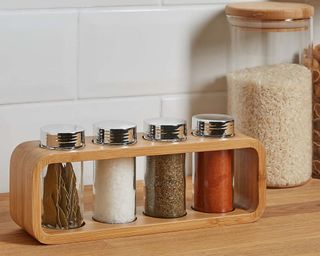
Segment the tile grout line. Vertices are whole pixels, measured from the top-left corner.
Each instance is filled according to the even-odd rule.
[[[7,7],[1,8],[0,6],[0,12],[4,12],[25,11],[50,11],[50,10],[54,11],[69,10],[73,9],[82,10],[98,9],[105,10],[118,10],[127,9],[142,8],[165,7],[170,7],[174,8],[176,7],[180,8],[187,7],[194,7],[207,5],[208,6],[212,6],[230,3],[231,0],[220,1],[216,2],[191,3],[168,3],[166,4],[164,0],[159,0],[158,4],[151,4],[147,5],[141,4],[142,5],[137,4],[133,5],[102,5],[82,6],[78,6],[74,5],[68,6],[69,5],[64,6],[54,7],[55,6],[25,8],[21,8]]]
[[[103,97],[86,98],[70,99],[49,100],[45,101],[20,102],[10,103],[4,103],[0,104],[0,108],[2,107],[17,106],[22,105],[41,104],[62,103],[71,103],[75,101],[79,102],[77,103],[92,101],[108,101],[112,100],[133,99],[147,97],[152,98],[152,97],[156,98],[160,98],[161,102],[163,101],[164,97],[179,96],[191,96],[195,94],[206,94],[208,93],[213,94],[226,93],[226,91],[214,91],[210,92],[189,92],[177,93],[169,94],[147,95],[139,95],[125,96]]]
[[[77,20],[76,37],[76,99],[78,102],[79,98],[79,93],[80,87],[79,89],[80,74],[79,70],[80,70],[80,34],[80,11],[81,10],[77,9]]]
[[[78,10],[86,9],[90,10],[91,9],[107,9],[112,10],[116,9],[116,10],[137,8],[141,7],[142,8],[150,8],[159,6],[159,2],[158,4],[151,4],[147,5],[143,4],[121,5],[101,5],[81,6],[73,5],[67,6],[69,5],[63,6],[55,6],[37,7],[24,8],[12,7],[7,7],[1,8],[1,3],[0,6],[0,12],[5,12],[24,11],[51,11],[49,10],[55,11],[80,9]]]
[[[161,96],[159,97],[160,99],[160,111],[159,116],[162,117],[163,115],[163,98],[165,97]]]

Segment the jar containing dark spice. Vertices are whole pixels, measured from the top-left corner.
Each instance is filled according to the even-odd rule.
[[[78,163],[65,162],[67,163],[55,163],[49,164],[47,168],[43,171],[42,194],[42,225],[47,228],[56,229],[68,229],[79,228],[84,224],[83,217],[83,162]],[[83,128],[78,125],[59,124],[55,125],[48,125],[41,128],[41,138],[40,147],[51,150],[71,150],[80,149],[85,146],[85,132]]]
[[[198,211],[210,213],[223,213],[233,211],[233,150],[219,150],[221,151],[200,152],[194,153],[193,184],[193,208]],[[234,121],[232,117],[226,115],[212,114],[200,114],[192,117],[192,134],[195,136],[199,136],[215,138],[225,138],[234,136]]]
[[[135,195],[136,188],[135,190],[136,157],[124,157],[124,158],[100,160],[95,161],[94,168],[94,204],[93,219],[100,222],[111,223],[128,223],[134,221],[136,218]],[[126,121],[109,120],[100,122],[94,125],[94,136],[93,143],[108,146],[123,148],[133,144],[137,141],[136,124]]]
[[[179,154],[172,154],[152,156],[147,156],[146,164],[145,183],[145,207],[144,214],[152,217],[171,218],[181,217],[186,215],[185,193],[185,153]],[[178,143],[187,139],[186,127],[186,121],[184,120],[171,118],[153,118],[144,121],[145,130],[144,139],[152,141],[155,143]]]

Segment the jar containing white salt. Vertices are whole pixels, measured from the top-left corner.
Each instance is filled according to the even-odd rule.
[[[248,3],[237,3],[226,5],[226,12],[230,27],[231,35],[231,46],[230,71],[227,76],[228,86],[228,106],[229,112],[235,119],[239,131],[260,140],[266,149],[267,186],[272,187],[289,187],[304,184],[310,179],[312,168],[312,77],[311,73],[312,65],[312,18],[314,11],[313,7],[308,4],[268,2],[252,2]]]
[[[124,158],[101,160],[94,161],[94,189],[93,193],[94,197],[94,202],[93,219],[100,222],[117,224],[133,222],[136,218],[136,209],[135,204],[136,194],[135,187],[136,161],[135,157],[122,157]],[[136,124],[126,121],[109,120],[111,121],[104,121],[94,124],[94,136],[93,143],[102,145],[106,147],[119,147],[119,149],[130,146],[137,141]]]

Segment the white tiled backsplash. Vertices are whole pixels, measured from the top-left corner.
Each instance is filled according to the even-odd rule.
[[[229,33],[223,9],[228,0],[43,0],[2,0],[0,4],[0,33],[1,37],[0,58],[0,142],[0,192],[9,191],[9,163],[10,155],[15,146],[24,140],[34,140],[39,138],[39,128],[43,125],[51,123],[78,123],[85,127],[89,136],[92,131],[92,123],[104,119],[124,119],[136,122],[141,132],[143,119],[151,117],[164,116],[182,117],[190,120],[192,114],[203,112],[226,113],[225,75],[227,68]],[[86,184],[92,181],[92,166],[87,164],[85,175]],[[137,178],[143,178],[144,160],[139,158]]]

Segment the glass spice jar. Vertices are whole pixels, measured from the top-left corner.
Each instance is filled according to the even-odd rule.
[[[315,10],[314,27],[314,38],[313,53],[312,60],[305,59],[306,63],[310,65],[312,62],[313,86],[313,108],[312,106],[313,112],[313,168],[312,177],[320,179],[320,39],[320,15],[319,0],[315,0],[313,1],[305,1],[314,6]]]
[[[233,150],[219,150],[221,151],[198,152],[194,153],[193,172],[193,210],[209,213],[225,213],[233,210]],[[234,121],[232,117],[226,115],[212,114],[200,114],[192,117],[192,135],[197,136],[215,138],[225,138],[234,136]]]
[[[135,184],[136,166],[136,157],[124,157],[124,158],[101,160],[94,161],[94,202],[93,219],[100,222],[111,223],[128,223],[134,221],[136,218],[136,188]],[[102,145],[122,148],[133,144],[137,142],[136,124],[126,121],[120,121],[111,120],[107,121],[104,121],[94,124],[94,136],[93,143]]]
[[[146,162],[145,185],[145,207],[144,214],[152,217],[167,218],[176,218],[186,215],[186,203],[185,188],[186,184],[185,177],[185,153],[179,154],[172,154],[152,156],[146,156]],[[170,118],[155,118],[151,119],[145,120],[144,125],[145,132],[144,139],[158,143],[178,143],[187,139],[186,122],[185,120]]]
[[[47,168],[42,173],[42,225],[47,228],[56,229],[69,229],[78,228],[84,225],[83,216],[84,207],[83,202],[83,162],[76,162],[74,163],[68,162],[66,163],[55,163],[49,164]],[[57,124],[55,125],[48,125],[41,128],[41,136],[40,147],[51,150],[69,150],[80,149],[85,146],[85,132],[83,128],[77,125],[61,124]]]
[[[312,60],[312,54],[313,20],[314,8],[308,4],[277,2],[248,2],[246,3],[231,3],[226,6],[226,12],[231,34],[231,46],[230,71],[227,76],[228,86],[228,111],[235,119],[239,131],[247,135],[258,139],[264,144],[266,151],[266,161],[267,183],[268,187],[290,187],[303,184],[310,179],[312,168],[312,74],[310,69],[319,66],[318,62]]]

